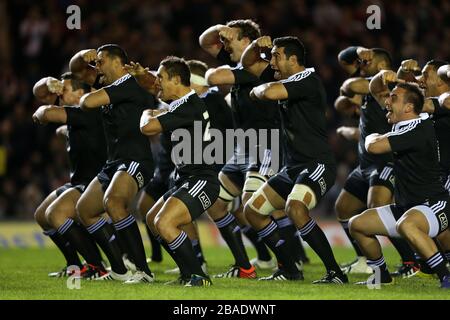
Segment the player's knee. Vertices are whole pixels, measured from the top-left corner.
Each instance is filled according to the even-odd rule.
[[[46,224],[46,213],[45,215],[46,210],[40,206],[40,207],[37,208],[34,214],[34,218],[37,223],[42,227],[44,227]]]
[[[103,202],[105,210],[107,211],[110,216],[114,219],[120,219],[124,217],[120,216],[125,210],[126,213],[126,201],[121,197],[116,196],[112,195],[108,195],[110,196],[105,197]]]
[[[347,219],[346,214],[346,206],[344,201],[340,200],[340,198],[338,198],[335,204],[335,211],[337,215],[338,219],[343,220]]]
[[[158,215],[158,216],[155,217],[154,222],[155,227],[157,232],[164,238],[166,239],[168,237],[166,236],[171,228],[170,220],[169,220],[164,217]]]
[[[407,217],[400,219],[399,220],[396,224],[396,228],[398,233],[403,237],[408,237],[412,230],[416,230],[417,228],[412,220]]]
[[[360,215],[358,215],[351,218],[350,219],[348,223],[349,231],[352,236],[353,236],[358,233],[363,233],[363,231],[364,225],[363,220]]]

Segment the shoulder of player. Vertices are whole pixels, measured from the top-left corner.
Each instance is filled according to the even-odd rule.
[[[422,113],[418,118],[410,120],[403,121],[396,123],[393,127],[393,134],[396,135],[403,134],[409,132],[414,132],[416,133],[420,131],[427,130],[427,128],[433,128],[433,131],[434,130],[432,121],[426,113]]]
[[[286,84],[303,84],[309,82],[316,84],[318,87],[322,83],[320,78],[315,71],[314,68],[309,68],[305,70],[295,74],[286,79],[280,80],[281,83]]]

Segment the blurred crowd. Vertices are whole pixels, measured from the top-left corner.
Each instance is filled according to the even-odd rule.
[[[403,58],[414,58],[422,64],[432,58],[448,59],[450,55],[450,1],[406,1],[392,0],[388,1],[270,0],[247,1],[235,0],[163,0],[92,1],[44,0],[40,1],[0,0],[0,218],[31,218],[36,207],[48,193],[68,180],[68,173],[65,142],[55,135],[55,126],[38,127],[31,120],[31,116],[38,104],[32,95],[33,84],[42,77],[50,75],[57,77],[68,68],[67,64],[73,54],[83,48],[96,48],[103,43],[116,43],[125,48],[131,59],[155,70],[161,59],[170,54],[203,60],[211,66],[218,65],[198,46],[198,36],[209,26],[235,19],[251,18],[259,23],[264,34],[273,36],[296,35],[303,41],[307,49],[307,66],[316,68],[323,80],[327,90],[329,106],[329,138],[339,163],[339,173],[336,185],[318,210],[320,214],[333,215],[334,201],[347,174],[357,164],[356,143],[346,141],[335,133],[337,127],[344,124],[357,125],[357,119],[343,119],[334,111],[333,104],[345,76],[338,66],[337,52],[350,45],[359,45],[367,47],[382,47],[391,52],[397,67]],[[69,30],[66,26],[67,6],[77,4],[81,10],[81,30]],[[367,30],[367,6],[377,4],[381,9],[381,30]]]

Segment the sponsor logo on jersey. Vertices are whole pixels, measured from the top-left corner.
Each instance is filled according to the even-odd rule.
[[[211,206],[211,202],[209,198],[205,192],[203,190],[198,197],[202,205],[204,210],[205,210]]]
[[[325,181],[324,177],[321,177],[318,181],[321,191],[321,193],[322,197],[325,193],[327,189],[327,185]]]
[[[448,220],[446,215],[445,212],[443,212],[439,214],[438,217],[441,223],[441,231],[443,231],[447,229],[448,227]]]
[[[136,175],[136,179],[138,182],[139,188],[142,188],[144,185],[144,178],[141,172],[138,172]]]

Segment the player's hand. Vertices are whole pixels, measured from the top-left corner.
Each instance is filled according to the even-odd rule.
[[[401,70],[405,72],[421,71],[419,70],[421,70],[417,61],[413,59],[406,59],[408,60],[403,60],[401,64]]]
[[[125,64],[124,69],[133,76],[137,76],[144,75],[149,72],[150,72],[148,67],[146,68],[142,67],[139,62],[136,62],[130,61],[130,64]]]
[[[239,34],[239,30],[237,29],[226,26],[224,26],[219,29],[219,36],[222,42],[223,42],[223,40],[231,41],[238,38]]]
[[[81,55],[83,59],[86,63],[89,63],[95,61],[97,58],[97,51],[94,49],[86,49]]]
[[[63,85],[62,81],[58,80],[59,79],[51,78],[49,77],[46,82],[47,87],[49,91],[50,92],[55,94],[60,95],[63,93]]]
[[[36,110],[32,116],[32,119],[34,123],[42,124],[46,124],[46,122],[44,120],[44,114],[46,106],[41,106]]]
[[[260,48],[272,48],[273,46],[272,40],[270,36],[263,36],[256,39],[256,45]]]
[[[362,105],[363,100],[363,96],[358,94],[356,94],[352,97],[348,97],[349,101],[354,104],[358,106],[358,107]]]
[[[394,71],[390,70],[384,70],[382,74],[382,80],[384,85],[386,85],[389,83],[395,82],[399,82],[399,78],[398,80],[397,75]]]
[[[358,47],[357,52],[358,56],[362,63],[366,64],[366,65],[370,64],[374,57],[374,53],[373,50],[361,47]]]

